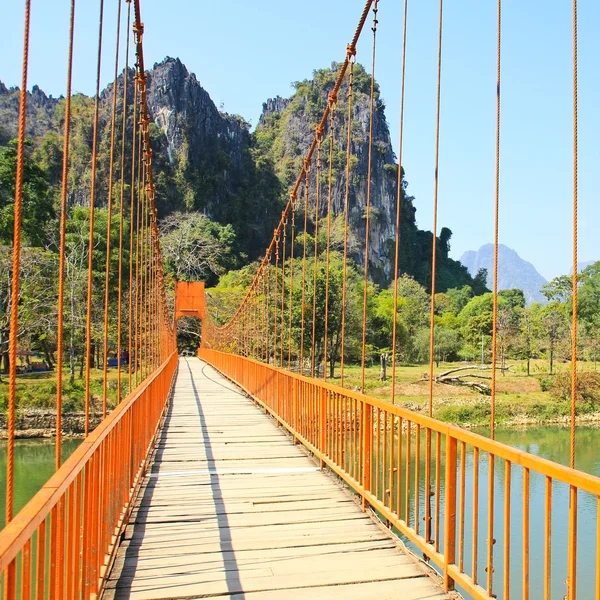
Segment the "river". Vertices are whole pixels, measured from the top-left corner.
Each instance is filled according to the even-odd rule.
[[[15,513],[35,494],[54,471],[54,440],[17,440],[15,466]],[[496,440],[564,465],[569,463],[569,428],[554,426],[536,426],[521,429],[499,428],[496,433]],[[580,493],[578,516],[578,599],[593,599],[595,580],[595,552],[598,499]],[[530,557],[530,598],[543,597],[543,543],[545,496],[545,479],[532,473],[530,483],[531,544]],[[568,487],[555,484],[553,489],[552,550],[552,598],[562,599],[565,593]],[[521,468],[514,468],[511,489],[511,597],[521,597],[522,490],[523,485]],[[600,477],[600,429],[582,426],[577,429],[576,468]],[[495,507],[495,577],[494,592],[502,599],[503,548],[504,544],[502,528],[504,475],[502,464],[496,464],[495,473],[496,502]],[[482,457],[479,470],[479,532],[478,573],[480,582],[485,583],[485,566],[487,507],[487,461]],[[465,539],[465,571],[471,571],[472,510],[471,493],[466,499]],[[4,524],[6,465],[6,442],[0,444],[0,525]],[[65,439],[62,457],[67,458],[81,442],[76,439]],[[466,490],[473,490],[472,455],[467,456]],[[421,485],[424,492],[424,481]]]

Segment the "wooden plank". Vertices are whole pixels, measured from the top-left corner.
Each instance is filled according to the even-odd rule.
[[[134,598],[147,599],[196,597],[245,598],[260,600],[343,597],[357,600],[365,598],[445,599],[438,584],[428,577],[424,567],[402,552],[394,540],[361,511],[351,496],[315,467],[315,463],[269,418],[228,381],[197,359],[181,359],[172,405],[146,477],[104,591],[104,598]]]

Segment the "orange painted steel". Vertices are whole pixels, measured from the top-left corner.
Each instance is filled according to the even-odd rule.
[[[478,581],[476,569],[478,550],[476,546],[483,516],[479,512],[478,496],[482,456],[504,466],[505,502],[503,520],[505,539],[509,539],[511,519],[520,507],[523,526],[522,549],[524,560],[513,567],[520,570],[524,589],[528,589],[530,576],[529,553],[531,546],[529,494],[531,478],[535,475],[545,478],[547,489],[557,485],[570,486],[573,506],[579,493],[585,493],[600,498],[600,478],[546,460],[480,435],[319,379],[307,377],[248,358],[205,347],[199,350],[198,355],[239,386],[308,449],[321,464],[331,470],[362,497],[363,505],[371,507],[410,541],[442,574],[446,591],[458,586],[476,599],[488,599],[492,597]],[[422,438],[424,446],[427,434],[435,440],[436,485],[432,487],[434,505],[444,507],[443,535],[436,525],[431,532],[435,539],[427,540],[419,522],[424,513],[411,504],[419,489],[419,444],[414,441]],[[471,499],[473,541],[475,545],[471,561],[464,561],[466,496]],[[522,503],[511,506],[510,497],[518,492],[511,482],[516,469],[522,473]],[[545,556],[550,557],[550,522],[543,537]],[[510,568],[502,574],[505,597],[510,585]],[[465,465],[470,456],[473,462],[473,476],[468,483]],[[379,472],[376,461],[384,462],[384,458],[394,463]],[[510,549],[503,550],[504,565],[509,563]],[[574,547],[575,539],[572,532],[567,542]],[[385,475],[387,471],[393,472],[397,466],[396,476]],[[576,520],[576,512],[571,510],[572,518]]]
[[[205,282],[177,282],[175,292],[175,319],[186,316],[194,316],[204,320],[205,309]]]
[[[373,23],[372,28],[373,36],[369,111],[369,138],[367,176],[367,191],[365,211],[365,251],[364,270],[363,293],[362,333],[361,356],[361,391],[364,392],[365,386],[366,340],[367,330],[367,311],[368,289],[369,257],[369,245],[370,223],[372,172],[373,132],[373,123],[375,92],[375,76],[376,54],[378,0],[374,0],[373,11]]]
[[[346,346],[345,334],[346,330],[347,281],[348,238],[349,202],[351,160],[352,128],[351,129],[352,118],[352,108],[354,77],[355,49],[348,46],[347,53],[349,64],[348,89],[347,96],[347,125],[346,154],[344,208],[343,249],[342,299],[340,369],[341,386],[344,387],[344,354]]]
[[[404,0],[404,5],[401,82],[399,137],[398,164],[397,192],[396,205],[396,234],[395,239],[393,295],[394,296],[392,334],[392,379],[391,400],[394,404],[396,389],[397,337],[398,289],[400,248],[401,212],[402,204],[402,168],[404,136],[405,93],[406,73],[406,58],[407,36],[408,12],[408,0]]]
[[[166,406],[177,365],[177,354],[174,350],[163,362],[159,369],[123,401],[82,443],[34,497],[0,533],[0,573],[4,574],[15,565],[20,555],[37,580],[36,597],[40,597],[44,577],[51,577],[63,592],[61,598],[75,598],[79,589],[88,590],[82,596],[87,598],[101,590],[104,578],[115,547],[115,537],[127,522],[134,500],[147,467],[146,459],[155,441]],[[65,506],[70,515],[81,514],[78,519],[60,517],[56,525],[63,548],[75,550],[79,546],[83,535],[83,561],[78,561],[76,556],[67,554],[55,563],[55,568],[43,573],[49,552],[46,544],[41,542],[49,523],[54,526],[54,517],[65,511]],[[37,564],[33,565],[29,554],[32,543],[37,545]],[[81,511],[76,514],[73,501]]]

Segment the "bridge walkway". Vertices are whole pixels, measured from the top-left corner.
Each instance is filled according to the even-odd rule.
[[[172,403],[147,476],[104,591],[104,598],[152,599],[201,597],[258,600],[323,598],[424,600],[447,598],[422,564],[404,552],[391,535],[360,510],[351,495],[317,467],[314,461],[238,389],[211,367],[196,358],[181,358]]]

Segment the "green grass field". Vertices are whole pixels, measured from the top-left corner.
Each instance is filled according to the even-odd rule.
[[[526,361],[507,361],[510,371],[503,373],[497,371],[496,404],[496,419],[499,424],[517,424],[521,423],[566,420],[570,412],[569,402],[554,398],[548,389],[554,376],[549,374],[547,361],[537,360],[531,362],[531,375],[527,376]],[[465,387],[433,383],[433,417],[458,425],[476,426],[489,424],[490,414],[490,396]],[[427,413],[429,400],[429,381],[421,381],[428,372],[429,365],[398,365],[396,369],[395,403],[410,410]],[[390,401],[392,389],[391,378],[391,365],[387,369],[387,382],[380,381],[380,369],[378,364],[365,368],[365,393],[379,399]],[[344,386],[359,391],[361,387],[361,367],[356,365],[347,365],[344,374]],[[434,369],[436,374],[466,365],[462,363],[442,363]],[[578,409],[579,414],[589,419],[594,407],[583,406]],[[570,363],[557,363],[554,368],[555,372],[565,372],[570,370]],[[579,362],[578,370],[594,370],[593,363]],[[341,384],[339,364],[331,384]],[[490,380],[481,380],[489,385]],[[487,370],[483,375],[491,376]],[[474,378],[465,377],[468,381]]]
[[[566,421],[570,413],[569,402],[555,398],[549,389],[554,376],[549,374],[547,361],[536,360],[531,363],[531,376],[527,375],[525,361],[508,361],[509,371],[503,374],[499,370],[497,376],[496,414],[497,424],[522,424],[548,421],[553,422]],[[488,424],[490,415],[490,396],[465,387],[434,383],[433,390],[433,414],[437,419],[463,426],[479,426]],[[421,380],[428,372],[428,365],[397,365],[395,403],[408,409],[426,414],[428,410],[429,396],[429,382]],[[52,409],[56,406],[56,372],[46,372],[18,375],[18,408]],[[380,366],[375,364],[365,368],[365,393],[382,400],[391,401],[391,365],[387,365],[387,382],[380,381]],[[64,378],[63,412],[75,412],[84,410],[85,379],[77,376],[73,384],[68,383],[68,374]],[[92,411],[100,411],[102,399],[102,370],[93,369],[91,385],[92,397]],[[361,391],[361,365],[350,364],[345,366],[344,387]],[[108,400],[110,409],[116,404],[117,370],[111,367],[108,372]],[[579,407],[578,412],[584,419],[595,420],[600,406],[587,405]],[[8,388],[5,376],[0,386],[0,410],[5,411],[7,406]],[[436,374],[466,365],[462,363],[443,363],[434,369]],[[121,387],[123,397],[128,393],[126,370],[122,375]],[[567,372],[570,368],[570,363],[556,363],[555,372]],[[335,371],[335,377],[329,380],[332,384],[341,385],[339,363]],[[593,363],[580,362],[577,368],[582,371],[595,369]],[[484,375],[489,376],[491,372],[485,371]]]
[[[17,376],[17,409],[27,408],[52,409],[56,404],[56,371],[47,371],[46,372],[30,373]],[[78,412],[84,410],[85,376],[81,379],[77,371],[73,385],[69,383],[68,368],[65,364],[65,375],[63,379],[63,412]],[[101,410],[103,390],[103,370],[91,369],[91,386],[92,412]],[[117,368],[110,368],[108,372],[108,405],[111,409],[116,405],[117,389]],[[0,384],[0,410],[5,411],[8,403],[8,378],[4,375]],[[127,381],[127,370],[121,374],[121,385],[122,397],[128,393]]]

